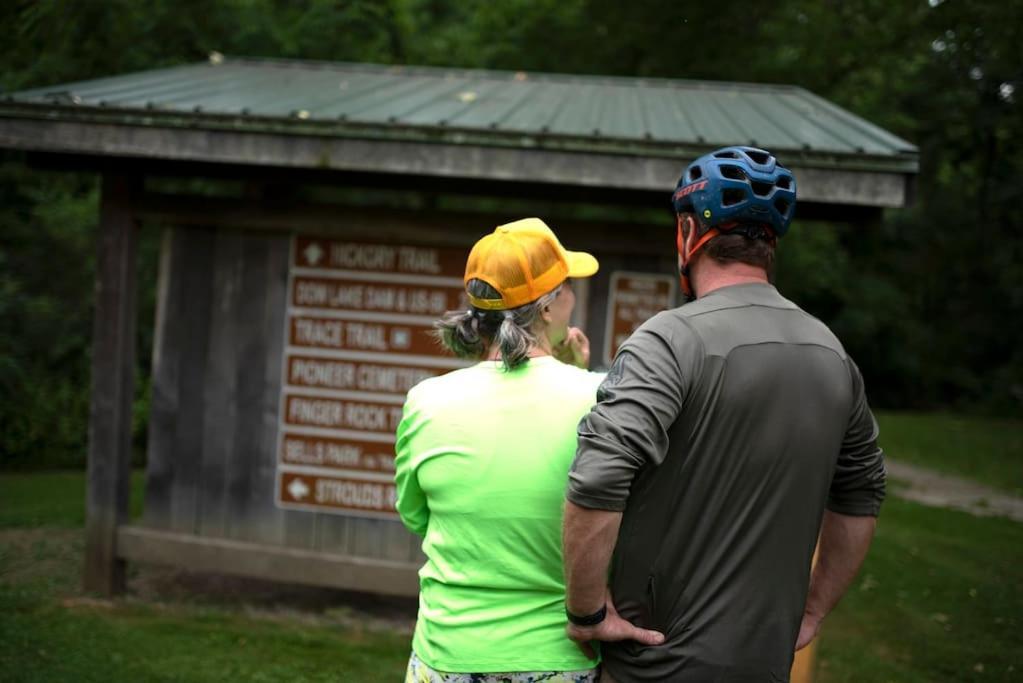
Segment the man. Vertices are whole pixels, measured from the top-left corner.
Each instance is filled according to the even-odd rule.
[[[673,198],[678,220],[677,243],[683,290],[697,299],[649,320],[624,344],[598,394],[598,403],[579,426],[579,443],[567,494],[564,535],[569,636],[585,650],[603,640],[604,680],[622,683],[642,681],[788,681],[794,651],[808,644],[856,574],[871,541],[885,486],[885,468],[859,370],[827,327],[781,296],[770,283],[776,241],[787,232],[795,205],[796,180],[769,152],[749,147],[728,147],[700,158],[685,170]],[[811,576],[811,559],[819,537],[819,560]]]

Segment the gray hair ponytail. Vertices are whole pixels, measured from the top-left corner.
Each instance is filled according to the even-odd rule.
[[[448,312],[434,324],[434,335],[446,348],[460,358],[479,360],[484,359],[492,345],[498,345],[503,363],[508,370],[513,370],[526,362],[530,351],[539,344],[535,329],[544,309],[552,303],[560,290],[560,286],[535,301],[514,309],[492,311],[472,307],[468,310]],[[482,280],[474,279],[467,284],[467,291],[474,297],[488,299],[501,299],[501,294]]]

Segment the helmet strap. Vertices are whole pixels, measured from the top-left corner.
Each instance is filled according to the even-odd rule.
[[[680,259],[679,270],[681,288],[687,300],[692,300],[695,296],[690,277],[690,270],[691,264],[697,252],[714,237],[720,234],[717,227],[711,228],[701,236],[696,237],[696,221],[690,216],[677,215],[677,228],[676,245]],[[683,229],[684,223],[687,229]]]

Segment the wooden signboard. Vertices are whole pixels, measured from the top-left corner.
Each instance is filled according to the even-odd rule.
[[[461,277],[466,253],[459,249],[373,244],[299,236],[292,240],[278,437],[276,503],[281,507],[397,520],[394,508],[394,437],[407,391],[418,382],[467,364],[444,353],[429,334],[434,321],[446,311],[466,308]]]
[[[620,271],[616,271],[611,274],[608,300],[607,323],[605,338],[605,362],[610,365],[617,351],[627,338],[647,320],[659,312],[674,306],[676,278],[668,275]]]

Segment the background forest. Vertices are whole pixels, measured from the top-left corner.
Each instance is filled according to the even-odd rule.
[[[944,410],[1002,415],[1023,413],[1023,88],[1023,2],[952,0],[777,0],[768,4],[721,0],[713,3],[597,0],[147,0],[10,0],[0,4],[0,24],[7,28],[0,49],[0,92],[204,60],[211,51],[234,55],[637,76],[785,83],[802,86],[919,145],[922,165],[913,208],[888,212],[879,226],[797,224],[781,246],[778,280],[783,292],[833,327],[863,369],[874,406],[904,410]],[[52,467],[84,464],[89,398],[89,355],[98,180],[95,176],[35,171],[25,167],[21,156],[0,154],[0,467]],[[140,261],[141,297],[136,439],[144,443],[158,234],[144,230]]]

